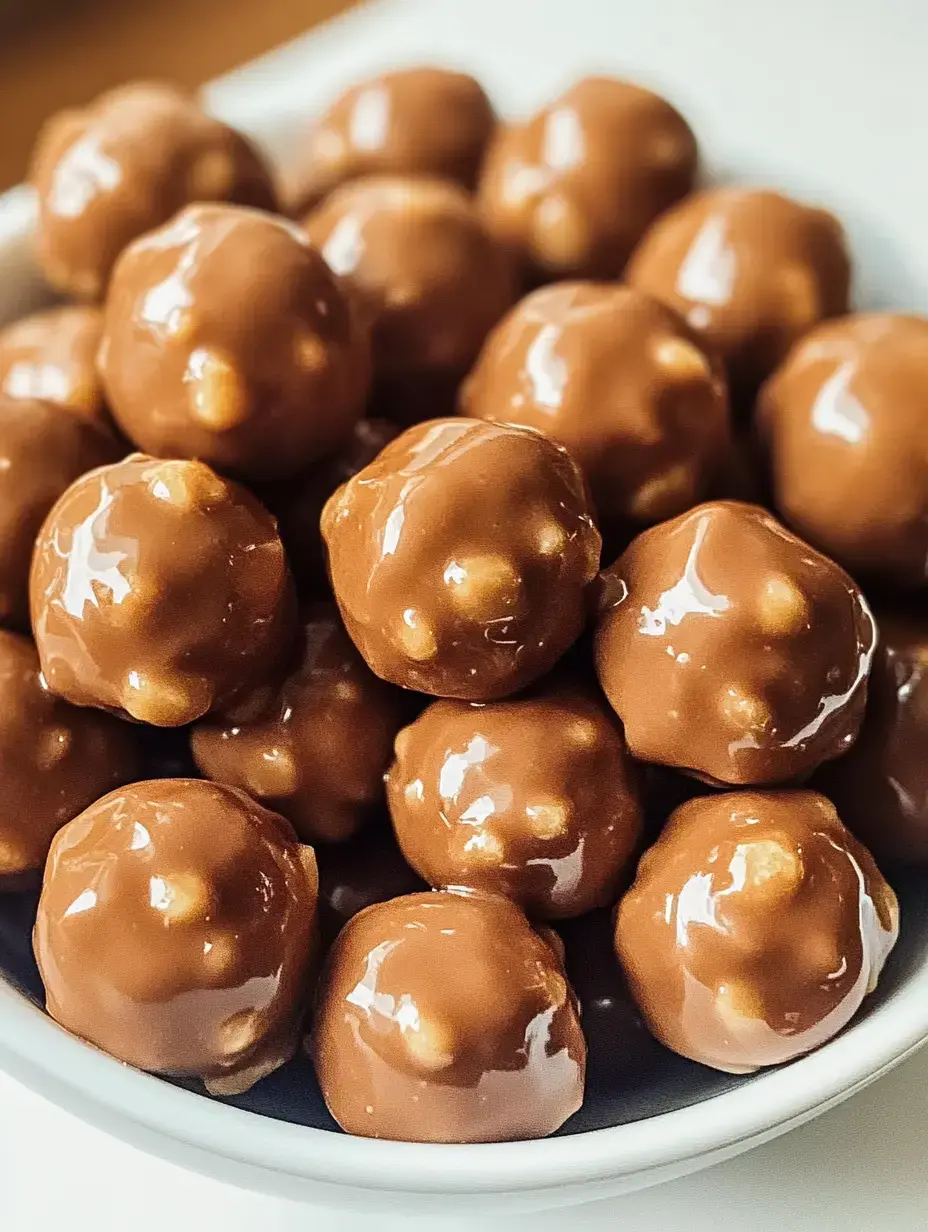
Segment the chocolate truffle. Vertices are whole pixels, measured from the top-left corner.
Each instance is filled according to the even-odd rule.
[[[109,417],[104,405],[102,387],[96,368],[96,356],[102,332],[102,317],[99,309],[89,306],[63,306],[40,312],[22,319],[0,331],[0,392],[8,397],[37,399],[56,404],[82,417],[107,426]]]
[[[393,739],[403,722],[403,696],[370,672],[345,632],[334,604],[317,604],[305,611],[300,653],[290,673],[266,709],[252,722],[205,722],[194,727],[191,738],[193,754],[200,771],[209,778],[241,788],[262,804],[286,816],[305,842],[344,840],[360,828],[384,798],[384,775],[390,763]]]
[[[265,479],[295,473],[338,449],[347,439],[363,411],[369,383],[369,342],[356,312],[341,285],[295,223],[258,211],[229,206],[189,206],[168,224],[129,245],[116,264],[106,301],[99,365],[112,413],[127,436],[146,452],[163,457],[197,457],[224,471],[249,479]]]
[[[320,930],[324,942],[331,942],[350,919],[368,906],[429,888],[407,863],[399,848],[386,818],[382,818],[383,826],[376,822],[345,842],[323,846],[318,849]]]
[[[643,826],[637,779],[619,725],[603,700],[560,681],[521,698],[485,704],[446,700],[433,703],[396,739],[396,759],[388,776],[388,800],[396,836],[407,860],[432,886],[468,887],[509,897],[535,918],[567,918],[614,902]]]
[[[727,391],[721,365],[704,351],[693,332],[671,310],[629,287],[588,283],[564,283],[538,289],[518,304],[489,337],[460,397],[461,412],[475,418],[533,426],[563,443],[585,470],[599,516],[649,524],[681,513],[704,494],[720,455],[729,448]]]
[[[725,360],[734,389],[740,394],[751,394],[784,358],[793,343],[820,321],[848,310],[850,262],[841,225],[833,215],[768,191],[721,188],[695,194],[667,212],[645,235],[626,272],[627,282],[672,306]]]
[[[0,785],[3,791],[3,808],[0,814],[0,890],[22,875],[42,869],[54,833],[102,794],[138,776],[141,762],[134,729],[110,716],[73,707],[50,694],[44,686],[35,649],[29,638],[0,630]]]
[[[191,779],[143,781],[103,797],[61,830],[52,844],[35,926],[34,946],[51,1016],[64,1027],[129,1064],[166,1075],[202,1077],[212,1092],[227,1095],[244,1090],[289,1059],[296,1049],[310,985],[316,930],[317,874],[313,849],[299,845],[289,824],[233,788]]]
[[[635,883],[618,906],[615,934],[616,950],[642,1014],[655,1036],[674,1051],[716,1069],[738,1074],[786,1062],[825,1043],[847,1024],[876,983],[898,935],[899,912],[896,898],[867,851],[843,826],[831,801],[812,791],[735,792],[692,800],[675,811],[657,843],[642,858]]]
[[[295,215],[312,207],[341,183],[368,175],[427,175],[458,182],[466,188],[474,187],[487,141],[496,123],[493,108],[479,83],[467,74],[434,67],[399,69],[362,81],[344,92],[318,119],[305,139],[305,148],[289,174],[288,205]]]
[[[618,278],[632,250],[654,218],[692,189],[697,163],[697,142],[685,120],[665,99],[630,83],[601,76],[582,79],[525,123],[501,126],[489,147],[479,186],[479,205],[493,231],[513,249],[531,276],[542,282],[563,278]]]
[[[269,169],[248,139],[203,112],[193,97],[165,83],[136,83],[103,94],[86,108],[65,110],[52,116],[39,136],[29,173],[39,201],[38,253],[45,275],[56,288],[84,299],[101,299],[116,259],[124,247],[145,232],[162,224],[188,203],[199,201],[231,202],[272,210],[277,206]]]
[[[761,508],[736,502],[707,503],[639,535],[602,577],[602,605],[594,652],[600,683],[623,723],[628,747],[635,758],[680,768],[719,784],[776,784],[799,780],[824,761],[844,753],[853,742],[863,717],[869,668],[875,642],[875,623],[859,588],[839,567],[807,546]]]
[[[820,770],[813,783],[835,801],[846,824],[881,863],[928,864],[928,639],[928,614],[921,612],[878,613],[879,640],[870,676],[867,709],[860,735],[848,754]]]
[[[198,462],[162,461],[135,454],[116,465],[100,468],[72,485],[52,510],[37,540],[31,575],[32,622],[45,678],[51,691],[77,704],[105,708],[157,726],[182,726],[268,685],[280,659],[290,651],[293,613],[292,583],[274,520],[251,494]]]
[[[516,905],[498,897],[437,891],[399,898],[365,909],[346,925],[331,951],[319,995],[313,1045],[318,1080],[330,1111],[343,1129],[360,1136],[422,1142],[485,1142],[542,1137],[556,1130],[582,1103],[586,1052],[575,1000],[558,954],[530,925]]]
[[[49,511],[70,484],[91,469],[114,461],[123,452],[113,436],[101,426],[50,403],[0,396],[0,575],[0,624],[23,630],[29,627],[29,572],[35,539]]]
[[[766,450],[776,505],[791,527],[854,573],[894,587],[915,589],[928,582],[928,319],[887,314],[849,317],[822,325],[802,340],[762,390],[757,409],[759,433]]]
[[[378,458],[334,494],[323,511],[322,526],[333,588],[349,633],[374,673],[399,685],[442,696],[486,701],[518,691],[545,673],[578,637],[585,623],[587,590],[596,573],[601,541],[592,519],[582,474],[566,450],[531,429],[458,418],[427,422],[409,429],[382,451]]]
[[[374,398],[378,409],[399,422],[409,423],[453,412],[457,386],[473,363],[487,334],[517,297],[514,269],[507,251],[487,232],[466,192],[452,183],[425,179],[377,178],[354,181],[336,190],[305,222],[307,234],[331,267],[356,294],[371,332],[374,370]]]

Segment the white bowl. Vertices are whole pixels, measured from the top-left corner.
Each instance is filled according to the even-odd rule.
[[[572,0],[562,6],[519,0],[390,0],[369,6],[210,88],[210,102],[221,113],[285,154],[303,116],[345,82],[386,63],[427,60],[459,64],[481,75],[506,111],[527,110],[568,79],[592,69],[624,73],[667,92],[692,120],[704,145],[711,174],[768,183],[832,206],[847,223],[858,264],[857,302],[928,310],[928,172],[919,160],[928,98],[921,57],[928,42],[928,10],[903,0],[885,0],[878,8],[851,0],[784,0],[761,8],[734,0]],[[139,1147],[224,1181],[320,1204],[379,1211],[390,1194],[392,1212],[535,1210],[610,1196],[677,1176],[740,1153],[825,1111],[895,1066],[928,1039],[928,888],[913,882],[903,888],[903,933],[898,953],[867,1011],[834,1042],[786,1067],[751,1078],[700,1102],[620,1125],[542,1141],[485,1146],[415,1145],[364,1140],[257,1115],[136,1072],[67,1035],[11,984],[0,980],[0,1067],[50,1100]],[[21,313],[45,296],[27,251],[34,207],[27,192],[0,199],[0,321]]]

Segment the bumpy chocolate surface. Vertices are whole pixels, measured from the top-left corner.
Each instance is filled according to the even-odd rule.
[[[668,1048],[714,1068],[736,1073],[785,1062],[824,1043],[844,1027],[876,984],[884,963],[897,938],[899,916],[896,898],[868,853],[842,825],[831,802],[814,791],[728,793],[690,801],[674,812],[658,842],[642,857],[636,881],[620,903],[616,921],[616,949],[637,1002],[651,1030]]]
[[[321,518],[333,588],[349,633],[375,674],[409,689],[472,700],[490,700],[517,691],[545,673],[578,636],[585,622],[587,590],[596,573],[601,541],[591,516],[582,474],[565,450],[533,430],[458,418],[423,423],[407,430],[329,500]]]
[[[96,356],[102,332],[102,319],[99,309],[89,306],[64,306],[37,313],[20,320],[0,331],[0,392],[8,397],[38,399],[56,404],[84,418],[106,425],[109,417],[104,405],[102,387],[96,368]]]
[[[722,784],[774,784],[795,781],[849,748],[861,724],[876,633],[872,615],[857,585],[838,566],[803,543],[760,507],[734,502],[712,502],[642,533],[602,576],[602,610],[596,636],[596,665],[601,685],[623,722],[629,749],[637,758],[680,768]]]
[[[131,1065],[161,1073],[202,1077],[215,1093],[240,1092],[287,1060],[297,1047],[302,1016],[311,992],[310,979],[316,932],[317,874],[313,850],[300,845],[288,824],[235,789],[191,779],[145,781],[108,794],[63,828],[53,841],[33,939],[50,1015],[64,1027]]]
[[[672,311],[640,292],[622,286],[564,282],[534,291],[512,310],[490,336],[461,394],[461,412],[474,417],[535,427],[566,445],[587,475],[598,514],[647,524],[679,514],[704,495],[720,456],[729,448],[727,391],[721,365],[704,351],[695,334]]]
[[[369,383],[369,345],[365,330],[341,285],[295,224],[263,212],[231,206],[204,205],[187,208],[161,228],[130,244],[116,265],[106,301],[99,364],[111,410],[127,436],[146,452],[163,457],[197,457],[224,471],[255,480],[293,474],[335,451],[348,437],[362,413]]]
[[[617,279],[637,242],[655,217],[691,190],[697,165],[697,140],[684,119],[666,100],[633,84],[609,78],[593,77],[581,80],[527,122],[500,127],[489,147],[479,186],[479,204],[492,229],[514,249],[531,276],[543,282],[565,277]]]
[[[104,94],[86,108],[62,111],[52,117],[40,135],[29,174],[39,199],[38,253],[46,276],[59,289],[85,299],[101,299],[114,263],[124,247],[143,233],[164,223],[183,206],[195,201],[226,201],[273,210],[277,201],[268,168],[249,140],[203,112],[193,97],[166,84],[146,83],[123,87]]]
[[[928,318],[884,314],[851,317],[824,324],[803,339],[761,391],[757,413],[760,434],[766,450],[775,500],[785,520],[798,532],[854,573],[911,590],[928,581]]]
[[[48,402],[0,397],[0,591],[0,624],[24,630],[29,628],[29,572],[35,539],[50,509],[73,481],[92,469],[115,460],[123,452],[108,430]]]
[[[419,67],[388,72],[358,83],[341,95],[317,121],[307,136],[305,149],[289,174],[288,205],[295,215],[312,207],[341,183],[368,175],[429,175],[458,182],[466,188],[474,187],[484,150],[496,122],[493,108],[478,82],[466,74],[433,67]]]
[[[406,862],[396,842],[388,820],[384,817],[345,842],[322,846],[318,849],[320,930],[324,942],[331,942],[350,919],[369,906],[404,895],[426,890],[428,886]]]
[[[3,807],[0,816],[0,890],[8,879],[42,869],[54,832],[106,792],[138,776],[141,762],[135,730],[114,718],[91,710],[74,708],[49,693],[43,686],[37,653],[29,638],[0,630],[0,780],[3,790]]]
[[[524,698],[483,704],[447,700],[435,702],[396,738],[396,758],[388,777],[388,797],[395,833],[408,862],[433,886],[464,886],[510,897],[535,918],[567,918],[613,903],[643,827],[637,777],[626,750],[621,729],[605,702],[573,685],[555,684]]]
[[[391,759],[393,739],[403,722],[403,696],[370,672],[345,632],[334,605],[320,603],[305,610],[299,658],[271,703],[254,722],[203,723],[194,728],[191,739],[194,757],[202,773],[215,780],[241,788],[262,803],[287,817],[305,841],[340,841],[353,835],[383,800],[383,779]]]
[[[725,359],[733,385],[739,393],[752,393],[783,359],[794,342],[818,322],[847,311],[851,265],[840,223],[830,214],[769,191],[724,188],[704,191],[684,200],[655,223],[637,249],[627,269],[627,282],[674,307]]]
[[[331,1113],[345,1130],[362,1136],[418,1141],[449,1142],[500,1141],[540,1137],[556,1130],[582,1103],[586,1050],[575,1002],[559,957],[514,904],[497,897],[438,892],[410,895],[368,908],[350,921],[334,944],[321,986],[314,1032],[314,1053],[320,1085]]]
[[[867,710],[861,732],[849,754],[821,769],[813,783],[835,801],[845,823],[882,863],[928,864],[928,629],[928,615],[924,612],[878,612],[879,641],[870,675]]]
[[[411,422],[452,412],[457,385],[471,366],[487,334],[517,297],[515,274],[509,254],[487,231],[467,193],[453,183],[424,179],[378,178],[357,180],[336,190],[305,222],[307,234],[337,275],[343,276],[357,296],[371,331],[377,411],[401,422]]]
[[[109,709],[157,726],[181,726],[267,686],[292,644],[293,599],[291,579],[274,520],[250,493],[198,462],[163,461],[137,455],[96,471],[71,486],[49,515],[36,544],[30,584],[33,629],[49,689],[74,703]]]

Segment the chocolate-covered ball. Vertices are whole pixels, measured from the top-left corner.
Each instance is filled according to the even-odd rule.
[[[799,533],[854,573],[895,587],[914,589],[928,582],[928,318],[884,314],[853,316],[824,324],[801,341],[761,391],[756,413],[776,503],[785,520]]]
[[[446,700],[435,702],[396,738],[396,758],[388,777],[388,799],[395,832],[406,859],[433,886],[463,886],[510,897],[535,918],[567,918],[614,902],[643,826],[637,778],[618,723],[603,700],[560,681],[526,697],[485,704]]]
[[[14,879],[42,868],[55,831],[106,792],[138,776],[141,760],[134,729],[110,716],[74,707],[51,695],[44,686],[35,649],[29,638],[0,630],[0,786],[3,792],[3,807],[0,816],[0,890],[15,884]]]
[[[269,169],[253,145],[239,133],[204,113],[194,97],[164,83],[138,83],[104,93],[86,108],[65,110],[52,116],[41,133],[33,155],[30,177],[39,199],[37,249],[45,275],[58,289],[86,299],[101,299],[116,258],[125,247],[143,233],[162,224],[189,202],[225,201],[272,210],[277,206]]]
[[[61,830],[52,844],[35,926],[34,946],[51,1016],[64,1027],[130,1065],[162,1074],[201,1077],[217,1095],[241,1092],[291,1058],[298,1044],[303,1014],[311,993],[311,968],[316,942],[317,872],[312,848],[301,846],[287,823],[233,788],[191,779],[142,781],[103,797]]]
[[[672,306],[725,360],[734,389],[741,394],[752,393],[783,359],[794,342],[820,321],[847,311],[851,266],[841,225],[833,215],[769,191],[721,188],[694,194],[669,211],[647,232],[627,268],[627,282]]]
[[[88,471],[118,458],[122,450],[111,433],[101,426],[51,403],[0,396],[0,624],[22,630],[29,628],[29,572],[35,539],[49,511],[70,484]]]
[[[0,332],[0,392],[8,397],[37,399],[56,404],[83,418],[108,426],[109,416],[105,408],[101,382],[96,367],[96,357],[102,332],[102,317],[99,309],[91,306],[63,306],[36,313],[11,324]]]
[[[318,849],[320,930],[324,942],[331,942],[350,919],[370,905],[429,888],[407,863],[400,850],[387,820],[382,818],[383,824],[375,823],[344,842],[322,846]]]
[[[867,851],[843,826],[831,801],[812,791],[735,792],[692,800],[675,810],[657,843],[642,857],[635,882],[618,906],[615,934],[616,950],[642,1014],[655,1036],[674,1051],[716,1069],[738,1074],[786,1062],[825,1043],[847,1024],[875,984],[898,935],[899,913],[896,898]]]
[[[397,421],[408,423],[453,412],[456,389],[476,357],[487,334],[517,297],[514,269],[508,253],[487,231],[467,193],[453,183],[424,179],[378,178],[354,181],[339,188],[305,221],[306,233],[334,271],[345,279],[357,296],[371,331],[374,369],[374,399],[379,410]]]
[[[310,208],[340,184],[367,175],[427,175],[455,181],[470,189],[475,184],[484,150],[496,122],[492,105],[477,80],[465,74],[437,67],[413,67],[386,72],[350,87],[319,117],[305,139],[305,146],[289,174],[288,205],[295,215]]]
[[[112,413],[127,436],[148,453],[163,457],[196,457],[226,472],[250,479],[266,479],[295,473],[333,452],[347,440],[364,407],[369,381],[369,345],[365,330],[343,287],[295,224],[263,212],[231,206],[189,206],[165,226],[137,240],[124,251],[115,268],[106,301],[99,365]]]
[[[422,1142],[485,1142],[544,1137],[557,1129],[582,1103],[586,1052],[575,999],[565,977],[560,956],[530,925],[520,909],[501,897],[435,891],[399,898],[367,908],[348,922],[333,946],[320,988],[313,1043],[317,1075],[329,1110],[344,1130],[360,1136]]]
[[[31,575],[32,623],[46,681],[53,692],[76,704],[105,708],[157,726],[180,726],[267,688],[292,643],[293,587],[274,520],[250,493],[198,462],[160,461],[135,454],[120,463],[94,471],[71,486],[52,510],[37,540]]]
[[[322,527],[333,588],[349,633],[374,673],[399,685],[442,696],[487,701],[517,691],[544,674],[578,637],[585,623],[587,590],[596,573],[601,541],[592,519],[582,473],[566,450],[531,429],[458,418],[423,423],[407,430],[331,497],[323,512]]]
[[[875,643],[874,619],[856,583],[838,566],[803,543],[758,506],[724,501],[700,505],[678,518],[643,532],[602,576],[602,604],[595,645],[596,665],[601,685],[623,723],[629,749],[637,759],[680,768],[719,784],[778,784],[801,779],[822,762],[846,752],[859,730],[866,700],[867,678]]]
[[[698,159],[696,139],[683,117],[663,98],[628,82],[602,77],[583,78],[525,123],[501,126],[490,144],[480,179],[479,205],[493,231],[513,249],[531,277],[543,282],[563,278],[618,278],[632,250],[654,218],[692,189]]]
[[[881,863],[928,864],[928,638],[928,616],[923,612],[878,612],[877,619],[879,638],[869,680],[867,709],[861,731],[848,755],[822,768],[813,784],[834,800],[845,823]]]
[[[194,759],[203,775],[243,789],[260,802],[287,817],[304,841],[338,841],[349,837],[367,821],[384,795],[384,776],[391,759],[393,739],[403,722],[403,695],[371,673],[346,634],[334,604],[319,604],[305,610],[300,652],[289,674],[271,701],[254,721],[205,722],[194,727],[191,738]]]
[[[598,514],[647,524],[681,513],[704,494],[720,457],[729,447],[727,391],[721,365],[702,348],[694,333],[672,311],[642,293],[623,286],[565,282],[536,290],[517,305],[491,334],[460,396],[462,413],[497,422],[517,423],[537,428],[563,443],[586,472]]]

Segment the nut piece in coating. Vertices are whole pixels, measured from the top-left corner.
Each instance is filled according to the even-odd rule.
[[[323,512],[322,527],[333,589],[349,633],[374,673],[399,685],[440,696],[488,701],[518,691],[546,673],[581,633],[586,620],[587,591],[597,572],[600,544],[582,474],[568,452],[534,430],[461,418],[425,422],[408,429],[330,498]]]
[[[928,582],[928,318],[874,313],[827,322],[805,337],[761,390],[757,408],[758,432],[766,453],[776,505],[786,523],[857,576],[891,587],[913,591]]]
[[[371,673],[345,632],[334,604],[318,603],[304,611],[300,652],[281,687],[255,721],[203,722],[194,727],[190,739],[195,760],[204,776],[241,788],[262,804],[286,816],[304,841],[335,842],[346,839],[363,826],[383,799],[383,779],[391,759],[393,739],[403,722],[405,696]]]
[[[298,1044],[302,1018],[311,990],[311,969],[316,947],[317,870],[312,849],[299,844],[289,824],[235,789],[194,779],[139,782],[103,797],[58,832],[49,856],[34,934],[35,953],[46,991],[48,1012],[59,1024],[132,1066],[164,1074],[201,1077],[214,1094],[241,1092],[291,1058]]]
[[[101,382],[96,367],[96,358],[102,331],[102,315],[98,308],[86,305],[69,305],[45,310],[23,318],[0,331],[0,393],[11,398],[37,399],[52,403],[103,426],[110,426],[109,415],[105,407]]]
[[[655,218],[692,189],[698,158],[696,139],[683,117],[663,98],[634,84],[602,76],[582,79],[526,122],[500,126],[487,151],[478,192],[479,206],[493,232],[511,247],[532,280],[548,282],[563,278],[617,279],[635,245]]]
[[[874,987],[898,935],[899,913],[896,897],[864,847],[843,826],[831,801],[812,791],[752,791],[709,796],[689,801],[672,814],[660,838],[641,860],[636,881],[618,905],[615,934],[616,949],[636,1001],[652,1032],[670,1049],[716,1069],[739,1074],[786,1062],[825,1043],[845,1026]]]
[[[434,892],[401,897],[365,909],[347,924],[333,946],[320,987],[312,1048],[320,1085],[330,1112],[344,1129],[359,1136],[423,1142],[491,1142],[543,1137],[553,1132],[581,1106],[587,1052],[574,995],[565,978],[561,958],[514,904],[498,897],[464,893]]]
[[[704,495],[721,456],[730,449],[727,389],[721,364],[705,351],[697,336],[676,314],[648,296],[627,287],[589,283],[562,283],[537,289],[518,304],[493,331],[460,394],[461,413],[496,422],[511,422],[537,428],[566,446],[585,471],[599,516],[647,524],[682,513]]]
[[[487,335],[517,297],[515,271],[508,251],[487,231],[470,197],[457,184],[431,179],[375,178],[354,181],[338,189],[305,220],[306,233],[331,267],[355,293],[371,333],[374,370],[374,397],[378,412],[405,424],[453,412],[457,387],[473,363]]]
[[[767,785],[801,780],[822,762],[846,752],[859,731],[866,700],[867,678],[876,638],[873,617],[857,585],[841,568],[800,541],[760,507],[729,501],[707,503],[639,535],[601,578],[601,613],[595,639],[595,659],[600,683],[623,723],[629,751],[640,760],[677,767],[718,784]]]
[[[434,702],[396,739],[396,758],[388,777],[388,797],[395,833],[408,862],[433,886],[467,887],[509,897],[536,919],[566,918],[614,903],[643,828],[637,773],[626,750],[621,728],[605,701],[570,684],[543,685],[527,696],[485,704],[446,700]]]
[[[33,628],[46,681],[51,691],[74,703],[108,709],[154,726],[182,726],[276,684],[275,676],[292,646],[295,609],[291,579],[274,520],[250,493],[199,462],[162,461],[135,454],[120,463],[94,471],[72,485],[52,510],[37,540],[30,585]]]
[[[37,250],[45,275],[57,289],[88,300],[102,299],[114,262],[125,247],[143,233],[162,224],[184,206],[197,201],[231,202],[268,210],[276,209],[276,197],[269,170],[260,154],[244,136],[204,113],[193,96],[165,83],[135,83],[103,94],[87,107],[59,112],[48,119],[34,150],[29,178],[36,190],[39,207]]]
[[[259,480],[297,473],[341,447],[362,414],[369,384],[369,340],[347,293],[298,226],[282,218],[234,206],[194,205],[129,246],[116,264],[106,301],[99,364],[109,404],[120,427],[142,450],[160,457],[193,457],[244,479]]]

